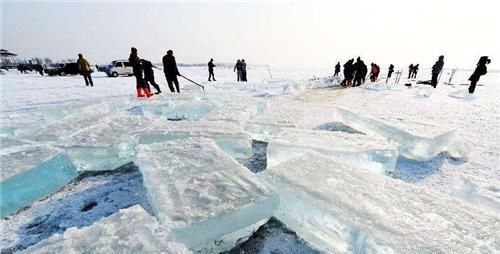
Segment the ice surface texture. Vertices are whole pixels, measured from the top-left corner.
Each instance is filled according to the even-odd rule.
[[[237,241],[249,237],[253,231],[266,222],[273,214],[278,204],[278,200],[274,192],[255,175],[232,158],[220,150],[213,141],[208,139],[193,138],[170,142],[142,145],[139,148],[136,162],[143,174],[144,182],[148,192],[148,197],[155,213],[161,222],[176,228],[175,236],[193,251],[210,252],[218,252],[228,250],[236,245]]]
[[[152,215],[149,215],[141,206],[137,205],[126,209],[121,210],[117,213],[101,220],[90,226],[79,229],[75,228],[68,229],[62,234],[57,234],[27,249],[20,253],[132,253],[191,253],[185,246],[180,243],[175,241],[170,235],[168,229],[163,228]]]
[[[2,164],[0,183],[0,215],[2,218],[13,213],[26,206],[58,190],[77,176],[76,168],[66,154],[61,150],[45,146],[29,146],[23,145],[17,147],[11,142],[0,154],[0,160]]]
[[[401,253],[494,253],[500,251],[500,222],[498,217],[426,188],[409,184],[361,169],[356,169],[329,159],[320,155],[306,155],[268,169],[260,174],[276,185],[280,196],[280,207],[276,217],[314,246],[326,252],[343,252],[347,249],[354,252],[368,252],[373,249],[383,252],[389,248]]]
[[[419,160],[427,160],[431,159],[442,152],[446,152],[451,156],[457,158],[462,158],[466,156],[468,151],[467,147],[465,143],[459,142],[459,138],[456,131],[429,124],[421,123],[398,121],[400,122],[390,121],[378,120],[352,112],[342,108],[337,108],[337,114],[340,120],[351,127],[366,134],[384,137],[390,142],[398,144],[400,154],[410,159]]]
[[[335,159],[346,161],[360,168],[364,168],[376,172],[390,174],[394,171],[398,155],[397,148],[393,145],[388,144],[383,140],[365,135],[344,133],[345,132],[315,131],[311,130],[286,128],[269,142],[267,149],[267,164],[269,168],[283,162],[298,157],[309,152],[316,152]]]

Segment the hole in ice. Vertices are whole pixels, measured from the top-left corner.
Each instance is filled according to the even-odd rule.
[[[320,252],[312,248],[294,232],[290,230],[281,222],[275,218],[273,216],[267,223],[263,225],[246,241],[242,243],[225,253],[226,254],[255,253],[302,253],[306,254],[313,253],[320,253]]]
[[[340,122],[326,122],[328,123],[324,123],[313,129],[317,130],[336,131],[344,132],[354,134],[363,134],[363,135],[365,134],[352,128]]]
[[[91,210],[98,205],[97,204],[95,201],[90,201],[92,202],[88,202],[87,205],[86,203],[84,207],[82,207],[81,211],[84,212],[90,211]]]
[[[250,158],[246,159],[240,159],[238,160],[241,164],[245,166],[251,171],[255,173],[263,171],[267,168],[267,147],[268,143],[263,141],[253,140],[252,141],[252,155]]]
[[[168,121],[182,121],[187,119],[184,117],[176,117],[174,118],[167,118]]]
[[[138,169],[132,162],[117,169],[109,171],[91,171],[82,173],[79,177],[48,198],[40,201],[12,216],[5,218],[2,226],[5,234],[0,234],[0,247],[1,253],[10,253],[20,251],[45,239],[57,233],[63,233],[67,228],[74,227],[80,228],[91,225],[102,218],[113,214],[124,208],[139,204],[147,211],[152,213],[152,209],[146,197],[146,190],[143,184],[142,176]]]

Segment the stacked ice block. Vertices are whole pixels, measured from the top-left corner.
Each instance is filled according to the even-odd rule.
[[[1,142],[2,147],[0,151],[1,170],[0,187],[0,214],[2,218],[16,212],[20,209],[55,192],[72,180],[78,175],[75,167],[69,158],[62,150],[46,146],[31,145],[27,142],[19,141],[2,137]]]
[[[499,234],[500,226],[498,217],[429,189],[409,184],[361,169],[356,169],[320,155],[309,155],[309,154],[268,169],[260,174],[274,184],[280,194],[280,207],[275,216],[316,248],[328,253],[341,252],[365,253],[374,251],[381,252],[391,249],[398,253],[494,253],[500,250]]]
[[[135,206],[121,210],[117,213],[102,219],[88,227],[67,229],[63,234],[56,234],[23,251],[22,253],[132,253],[173,253],[171,254],[191,253],[183,244],[173,240],[168,228],[161,226],[154,217],[150,215],[140,206]]]
[[[342,108],[337,108],[337,115],[342,122],[351,127],[366,134],[378,136],[385,138],[390,142],[398,144],[400,154],[408,158],[416,160],[427,160],[431,159],[440,153],[445,152],[449,153],[451,157],[459,158],[466,157],[468,150],[466,144],[459,141],[459,138],[456,131],[451,129],[429,124],[404,121],[395,121],[377,120],[373,118],[355,113]]]
[[[270,141],[267,148],[267,163],[268,167],[274,166],[307,153],[318,153],[327,156],[331,158],[345,161],[356,167],[365,169],[384,174],[393,174],[398,156],[397,148],[393,145],[388,144],[384,140],[364,135],[337,132],[286,128],[273,138]]]
[[[220,150],[212,140],[195,138],[140,146],[136,161],[143,175],[149,198],[156,215],[162,223],[175,227],[174,235],[190,249],[195,252],[206,253],[216,253],[228,250],[251,235],[253,231],[266,222],[274,213],[279,201],[274,192],[255,175],[232,158]]]

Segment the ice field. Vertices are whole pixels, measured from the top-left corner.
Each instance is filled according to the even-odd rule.
[[[1,76],[0,159],[0,245],[1,253],[374,253],[499,253],[500,246],[500,73],[493,71],[482,77],[474,95],[466,93],[470,71],[457,71],[451,85],[447,85],[449,70],[445,70],[437,89],[402,78],[398,85],[384,79],[354,88],[340,88],[340,78],[330,77],[332,69],[271,69],[273,79],[265,66],[248,66],[248,83],[238,82],[231,68],[215,68],[216,82],[208,82],[206,68],[181,66],[180,73],[206,86],[204,91],[179,77],[181,94],[170,94],[162,71],[154,71],[163,93],[149,98],[136,98],[134,77],[109,78],[103,73],[93,73],[94,87],[85,87],[82,76],[49,77],[10,71]],[[430,72],[422,68],[418,80],[427,80]]]

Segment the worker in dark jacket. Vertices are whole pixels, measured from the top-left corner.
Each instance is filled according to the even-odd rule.
[[[387,77],[388,79],[391,78],[392,74],[394,71],[394,65],[392,64],[390,64],[388,71],[388,76]]]
[[[408,75],[408,79],[410,79],[413,73],[414,69],[414,65],[412,64],[410,64],[409,68],[408,66],[409,71]]]
[[[153,65],[150,61],[143,59],[141,59],[142,67],[143,65],[144,75],[144,81],[146,86],[149,91],[151,91],[150,85],[152,85],[156,90],[155,94],[160,94],[161,92],[159,85],[155,82],[154,78],[154,74]]]
[[[131,64],[133,68],[133,73],[136,78],[136,82],[137,94],[138,97],[145,97],[145,96],[149,97],[153,95],[149,90],[148,90],[143,78],[143,71],[140,59],[138,56],[137,49],[134,47],[131,48],[131,53],[128,60]]]
[[[208,64],[209,77],[208,80],[209,81],[211,82],[212,81],[211,78],[213,78],[213,81],[216,81],[214,75],[214,71],[213,69],[215,66],[213,62],[213,58],[212,60],[211,58]]]
[[[438,60],[433,66],[432,68],[432,72],[431,87],[432,85],[435,89],[436,88],[438,81],[438,77],[441,72],[444,65],[444,57],[445,56],[441,55]]]
[[[367,74],[367,67],[361,59],[362,58],[358,57],[356,63],[354,63],[354,66],[353,66],[356,73],[355,73],[353,86],[359,86],[365,82],[365,78]]]
[[[354,59],[350,59],[343,65],[344,69],[343,71],[344,75],[344,79],[341,83],[342,86],[347,86],[352,85],[352,81],[354,77],[354,69],[353,65]]]
[[[476,85],[480,78],[480,76],[485,75],[487,72],[487,64],[491,63],[491,60],[486,56],[482,56],[480,59],[474,72],[469,79],[471,82],[471,84],[468,89],[470,94],[473,94],[475,90]]]
[[[165,76],[167,80],[168,85],[171,92],[175,92],[180,93],[179,84],[177,77],[181,75],[179,72],[177,67],[175,58],[172,50],[168,50],[166,55],[162,58],[163,62]],[[176,84],[175,85],[175,89],[174,87],[172,83]]]
[[[334,76],[338,76],[338,75],[340,72],[340,67],[341,69],[340,62],[338,62],[335,67],[335,71]]]
[[[411,78],[415,79],[417,76],[417,75],[419,68],[419,64],[415,64],[417,65],[414,65],[412,74]]]

